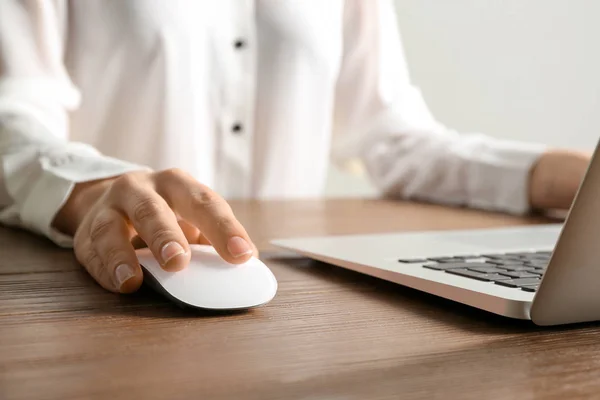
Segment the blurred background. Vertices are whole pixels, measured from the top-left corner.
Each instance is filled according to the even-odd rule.
[[[596,49],[597,39],[600,35],[600,26],[597,22],[600,14],[600,1],[594,0],[485,0],[395,0],[400,30],[413,81],[420,87],[434,115],[447,126],[462,132],[483,132],[497,137],[539,142],[578,149],[593,149],[600,135],[600,57]],[[327,191],[328,196],[358,196],[373,195],[374,191],[364,178],[342,171],[332,166]]]

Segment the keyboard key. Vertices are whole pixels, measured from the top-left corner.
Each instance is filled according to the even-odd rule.
[[[540,262],[540,263],[544,262],[548,263],[550,259],[549,257],[541,256],[534,256],[530,257],[527,257],[523,258],[523,261],[527,262],[531,261],[532,262]]]
[[[479,255],[473,254],[469,254],[467,255],[460,255],[456,256],[456,258],[469,259],[478,259],[483,258]]]
[[[521,289],[521,290],[529,292],[536,292],[539,286],[537,285],[525,285],[520,287]]]
[[[547,267],[548,263],[537,263],[525,262],[524,265],[528,268],[537,268],[544,269]]]
[[[491,274],[495,274],[504,272],[508,272],[506,270],[498,268],[494,265],[489,265],[491,266],[483,267],[469,267],[468,269],[472,271],[483,273]]]
[[[464,262],[462,263],[442,263],[426,265],[423,265],[424,268],[439,270],[462,269],[472,268],[477,267],[487,267],[491,264],[481,263],[468,263]]]
[[[527,261],[526,260],[525,265],[535,267],[540,267],[544,268],[547,267],[548,263],[549,262],[533,261]]]
[[[509,252],[505,254],[511,256],[524,257],[536,254],[535,252]]]
[[[510,280],[510,277],[504,276],[506,275],[496,274],[490,274],[489,276],[489,280],[494,282],[504,280]]]
[[[520,260],[521,258],[522,257],[518,254],[514,254],[506,253],[508,254],[497,255],[499,256],[490,257],[492,258],[500,260]]]
[[[535,278],[519,278],[517,279],[503,280],[499,280],[495,281],[495,283],[501,285],[511,287],[518,287],[529,286],[539,284],[540,280],[541,279]]]
[[[473,271],[466,269],[450,269],[445,272],[452,274],[484,281],[492,282],[493,281],[505,279],[509,279],[511,278],[496,274],[491,274],[481,273]]]
[[[515,261],[517,260],[512,261],[498,260],[490,260],[490,262],[492,262],[500,266],[514,267],[521,266],[525,267],[526,265],[524,262],[520,261]]]
[[[506,255],[497,255],[491,256],[484,256],[492,260],[511,261],[521,261],[521,259],[519,257]]]
[[[501,265],[506,264],[511,264],[507,262],[499,259],[486,259],[485,262],[491,264]],[[511,263],[516,263],[514,262],[513,262]]]
[[[442,261],[453,260],[456,258],[454,257],[431,257],[427,259],[430,261],[441,262],[443,262]]]
[[[544,274],[544,272],[542,271],[529,271],[529,273],[538,277],[539,278],[541,278]]]
[[[522,264],[525,260],[521,258],[515,257],[509,257],[499,260],[502,261],[506,264]]]
[[[412,258],[410,259],[399,259],[398,262],[403,263],[423,263],[428,261],[426,259]]]
[[[522,257],[529,258],[548,258],[552,255],[551,254],[539,253],[534,253],[536,252],[532,253],[523,254]]]
[[[544,269],[540,269],[535,267],[529,267],[523,271],[527,271],[531,273],[542,274],[544,273]]]
[[[459,263],[466,262],[466,260],[461,258],[451,258],[447,259],[437,261],[440,263]]]
[[[508,271],[527,271],[534,267],[523,265],[499,265],[497,266]]]
[[[549,259],[531,258],[526,258],[528,259],[524,259],[523,262],[528,263],[535,263],[542,264],[546,263],[546,265],[549,261]]]
[[[527,271],[506,271],[501,273],[501,275],[510,276],[508,277],[515,278],[537,278],[540,276],[536,274],[532,274],[531,272]]]

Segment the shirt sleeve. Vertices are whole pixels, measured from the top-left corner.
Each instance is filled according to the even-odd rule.
[[[356,158],[361,160],[376,186],[388,195],[408,199],[416,199],[445,204],[522,214],[529,211],[529,171],[545,150],[543,145],[498,139],[479,133],[459,133],[444,126],[432,116],[419,90],[411,83],[398,28],[393,3],[387,0],[370,1],[346,0],[344,14],[344,50],[336,96],[333,152],[334,160],[341,164]]]
[[[78,107],[80,94],[69,78],[63,63],[63,39],[65,35],[67,16],[66,1],[52,0],[1,0],[0,5],[0,224],[21,227],[46,236],[59,245],[67,247],[72,245],[72,238],[58,232],[51,225],[53,218],[64,203],[76,183],[117,176],[124,173],[146,168],[104,156],[89,145],[69,141],[68,122],[68,113]]]

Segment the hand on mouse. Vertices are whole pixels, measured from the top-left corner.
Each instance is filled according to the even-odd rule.
[[[53,222],[55,227],[66,234],[74,235],[74,250],[77,259],[99,284],[110,291],[127,293],[138,290],[144,278],[132,242],[139,238],[147,245],[165,270],[176,271],[186,267],[190,259],[189,243],[211,244],[225,261],[236,264],[247,261],[257,250],[242,225],[235,217],[228,203],[216,193],[181,170],[173,169],[155,173],[141,172],[130,173],[111,179],[77,184],[68,200],[58,213]]]

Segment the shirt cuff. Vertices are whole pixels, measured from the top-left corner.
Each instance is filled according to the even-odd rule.
[[[530,177],[532,168],[547,149],[546,145],[524,143],[513,141],[491,139],[481,146],[476,157],[469,162],[468,169],[469,179],[468,196],[472,207],[490,210],[502,211],[513,214],[522,215],[531,211],[530,196]]]
[[[149,169],[145,167],[129,163],[119,160],[99,155],[83,155],[68,154],[57,158],[49,156],[41,159],[42,172],[23,203],[20,214],[22,224],[29,229],[45,236],[61,247],[73,247],[73,237],[63,234],[51,226],[56,214],[64,204],[73,190],[74,186],[78,183],[114,177],[129,172]]]

